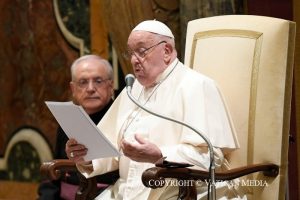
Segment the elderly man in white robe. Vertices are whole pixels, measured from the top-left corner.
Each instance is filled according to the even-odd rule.
[[[217,169],[222,167],[226,164],[225,154],[239,147],[232,125],[229,119],[219,92],[213,80],[185,66],[178,60],[175,45],[174,37],[170,29],[164,24],[155,20],[149,20],[140,23],[132,31],[129,36],[127,57],[130,59],[136,79],[132,88],[132,94],[142,105],[155,112],[189,124],[197,129],[202,131],[211,142],[214,148],[214,154]],[[144,170],[155,165],[153,164],[164,156],[170,161],[185,162],[195,165],[199,169],[208,169],[210,164],[210,158],[207,145],[201,137],[191,130],[180,125],[152,115],[144,111],[133,103],[128,97],[124,89],[100,122],[98,127],[114,145],[118,147],[123,154],[121,157],[101,158],[90,161],[84,161],[83,157],[88,150],[84,145],[78,143],[73,139],[68,140],[66,151],[69,158],[75,161],[80,172],[87,178],[118,169],[120,173],[120,177],[116,183],[99,195],[96,199],[140,200],[177,199],[178,187],[166,184],[163,188],[153,190],[144,186],[141,181],[141,176]],[[216,195],[227,199],[227,193],[223,190]],[[207,186],[204,182],[199,189],[203,191],[207,190]],[[204,191],[199,196],[206,196]]]

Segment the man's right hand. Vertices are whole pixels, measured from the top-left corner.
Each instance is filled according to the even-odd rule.
[[[76,163],[84,162],[85,161],[83,157],[87,154],[88,149],[83,145],[78,143],[75,139],[72,138],[68,140],[66,144],[65,150],[68,158]]]

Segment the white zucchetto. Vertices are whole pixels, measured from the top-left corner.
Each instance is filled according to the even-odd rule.
[[[163,23],[159,21],[155,20],[147,20],[138,24],[132,31],[145,31],[155,33],[161,35],[167,36],[171,38],[174,38],[174,35],[173,35],[171,30]]]

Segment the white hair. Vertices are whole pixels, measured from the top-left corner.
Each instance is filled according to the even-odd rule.
[[[107,70],[107,74],[110,79],[113,80],[113,70],[111,64],[105,59],[97,55],[85,55],[81,57],[80,57],[73,62],[71,66],[71,76],[73,81],[75,78],[75,69],[78,64],[83,61],[90,60],[96,60],[100,62],[105,66]]]

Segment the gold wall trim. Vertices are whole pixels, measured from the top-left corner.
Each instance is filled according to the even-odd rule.
[[[80,56],[83,56],[86,50],[84,44],[84,40],[74,35],[67,29],[62,20],[61,17],[58,6],[57,0],[53,0],[54,12],[55,16],[58,26],[62,33],[65,38],[70,45],[79,50],[80,54]]]
[[[255,118],[256,105],[257,93],[257,88],[258,76],[259,66],[263,37],[261,32],[252,31],[248,30],[223,29],[217,29],[219,30],[214,30],[199,32],[195,34],[193,39],[192,46],[190,62],[192,69],[194,64],[194,58],[196,47],[197,41],[202,39],[214,37],[234,37],[254,39],[255,43],[253,59],[251,77],[250,99],[249,110],[248,138],[247,160],[248,164],[253,164],[254,140]]]
[[[25,141],[29,143],[37,152],[41,162],[45,162],[53,159],[52,152],[50,147],[40,133],[39,134],[36,130],[29,128],[22,128],[14,134],[14,135],[9,142],[6,148],[4,157],[0,159],[0,170],[8,170],[8,166],[7,165],[9,156],[13,147],[20,142],[24,142]]]

